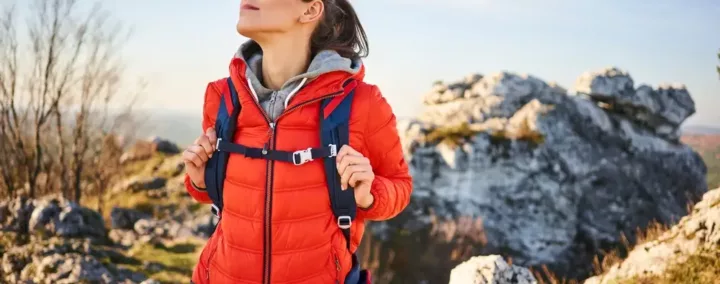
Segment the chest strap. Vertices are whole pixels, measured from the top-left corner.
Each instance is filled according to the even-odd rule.
[[[291,163],[298,166],[317,159],[328,158],[337,156],[337,146],[333,144],[328,145],[327,147],[315,148],[310,148],[293,152],[249,147],[244,145],[227,142],[219,138],[217,141],[216,149],[219,151],[244,155],[245,157],[257,159],[263,159],[286,162]]]

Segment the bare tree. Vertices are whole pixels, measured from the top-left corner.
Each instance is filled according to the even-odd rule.
[[[124,84],[124,68],[120,50],[128,35],[121,25],[112,23],[109,14],[96,3],[88,11],[82,4],[94,2],[79,0],[32,0],[27,20],[27,37],[19,37],[16,5],[23,1],[17,1],[3,8],[0,21],[0,155],[5,158],[0,161],[0,174],[3,186],[12,197],[19,188],[27,188],[30,197],[35,197],[38,192],[59,191],[66,197],[81,201],[84,186],[95,183],[91,180],[98,176],[88,169],[94,169],[99,156],[113,157],[104,154],[103,145],[110,147],[108,143],[102,143],[119,129],[108,121],[118,124],[115,118],[129,118],[134,100],[118,113],[110,107],[118,105],[118,101],[128,89]],[[19,65],[20,61],[29,63],[25,70]],[[27,45],[23,44],[18,40],[28,38]]]
[[[21,129],[27,117],[18,113],[17,104],[18,89],[19,85],[18,54],[19,44],[17,38],[15,6],[8,4],[0,14],[0,60],[0,135],[0,153],[4,158],[0,160],[0,170],[4,185],[11,196],[15,194],[17,188],[23,185],[27,178],[20,171],[20,164],[28,164],[28,158],[25,154],[25,143]]]

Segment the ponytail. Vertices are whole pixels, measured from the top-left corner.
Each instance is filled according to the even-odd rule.
[[[311,52],[314,54],[322,50],[328,49],[333,50],[344,57],[354,59],[365,57],[369,54],[369,48],[366,34],[354,9],[348,0],[322,0],[326,7],[321,21],[313,33],[311,39]],[[308,2],[313,0],[302,0]]]

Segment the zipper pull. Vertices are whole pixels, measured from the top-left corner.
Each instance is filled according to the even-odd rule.
[[[335,261],[337,270],[340,271],[341,269],[339,261],[337,257],[335,257]]]
[[[270,129],[269,128],[269,133],[268,142],[264,144],[262,151],[262,154],[267,156],[269,145],[272,141],[275,131],[275,123],[269,123]]]

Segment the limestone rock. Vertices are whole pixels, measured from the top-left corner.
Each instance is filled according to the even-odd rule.
[[[450,275],[450,284],[532,284],[539,283],[528,269],[508,264],[500,255],[491,255],[489,256],[480,256],[472,258],[453,269]]]
[[[659,135],[673,139],[679,139],[677,131],[681,123],[691,115],[695,113],[694,103],[685,86],[681,84],[661,84],[656,90],[647,85],[642,85],[635,89],[633,80],[628,73],[616,68],[610,68],[594,72],[587,72],[578,78],[576,85],[576,92],[590,96],[592,100],[602,103],[604,107],[623,114],[627,117],[652,129]]]
[[[618,70],[601,70],[582,77],[579,90],[591,95],[570,96],[563,88],[531,76],[505,72],[493,73],[475,82],[469,89],[473,95],[435,100],[413,119],[399,122],[398,127],[414,181],[413,197],[409,206],[399,217],[382,225],[371,225],[379,238],[391,238],[396,231],[423,232],[431,231],[434,235],[423,247],[434,246],[433,237],[440,245],[448,241],[460,245],[468,239],[485,240],[470,247],[471,255],[501,254],[512,258],[514,264],[529,267],[547,266],[561,277],[583,278],[590,273],[594,255],[623,242],[622,234],[632,239],[636,229],[645,227],[654,220],[668,225],[686,215],[686,204],[694,202],[708,190],[705,181],[706,168],[700,156],[672,135],[693,108],[692,100],[683,88],[666,89],[661,108],[654,108],[643,93],[645,88],[635,89],[629,73]],[[445,223],[457,223],[462,217],[482,221],[482,236],[467,234],[457,230],[437,235],[435,228]],[[647,117],[662,118],[663,124],[650,124],[640,114],[610,106],[599,97],[626,99],[643,108]],[[406,273],[395,271],[400,279],[413,281],[413,270],[422,269],[409,264]],[[408,252],[404,259],[417,259],[423,255]]]
[[[42,232],[61,237],[78,237],[105,238],[106,232],[102,216],[95,211],[80,206],[75,203],[62,198],[51,198],[39,202],[33,211],[30,218],[28,226],[30,233]]]
[[[682,218],[679,223],[666,232],[662,234],[656,239],[637,246],[631,251],[626,259],[610,268],[608,272],[602,275],[589,278],[583,283],[590,284],[597,284],[614,283],[619,279],[626,279],[642,275],[659,275],[672,265],[685,260],[688,256],[705,249],[717,248],[720,244],[720,188],[707,192],[701,201],[694,206],[691,214]]]

